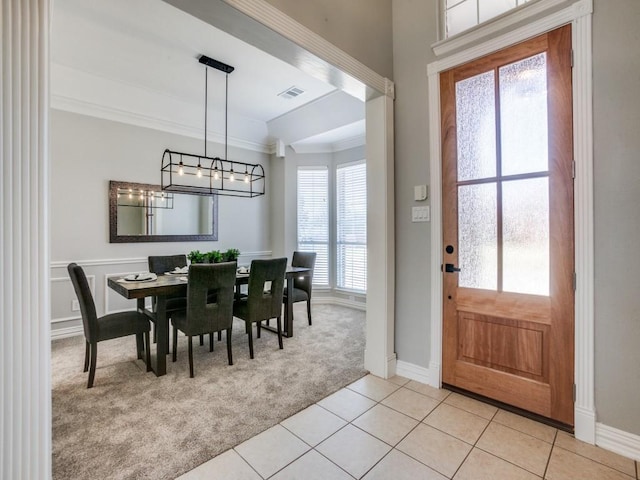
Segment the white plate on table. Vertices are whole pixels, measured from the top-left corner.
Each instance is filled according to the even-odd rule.
[[[167,275],[187,275],[188,273],[188,267],[184,266],[186,267],[178,267],[171,271],[164,273]]]
[[[157,275],[153,273],[143,273],[139,274],[134,274],[128,275],[121,280],[129,282],[149,282],[157,280]]]

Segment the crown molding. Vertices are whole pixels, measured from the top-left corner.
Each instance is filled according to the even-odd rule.
[[[185,98],[167,94],[152,88],[118,80],[61,64],[52,63],[52,81],[51,108],[142,127],[199,139],[203,139],[204,133],[202,126],[193,124],[192,120],[201,118],[201,105],[194,105]],[[243,126],[243,138],[232,135],[227,136],[227,145],[262,153],[269,153],[266,134],[267,130],[266,123],[241,117],[234,120]],[[225,144],[224,133],[213,131],[209,128],[207,132],[208,140],[214,143]]]
[[[362,134],[349,138],[329,143],[299,144],[292,144],[291,146],[296,153],[301,154],[326,153],[335,153],[363,146],[366,144],[366,135]]]

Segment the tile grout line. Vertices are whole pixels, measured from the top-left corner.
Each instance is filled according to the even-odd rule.
[[[396,448],[404,439],[420,425],[421,425],[423,420],[439,406],[443,403],[444,399],[440,400],[421,393],[404,386],[401,386],[386,397],[379,401],[369,409],[348,423],[349,424],[387,445],[391,447],[389,451],[368,470],[360,478],[364,477],[372,470],[386,457],[394,450],[396,450],[435,472],[439,473],[446,477],[443,473],[436,470],[432,467],[423,463],[423,462],[404,452]],[[389,444],[383,440],[353,424],[353,422],[378,405],[381,405],[395,412],[418,422],[414,427],[409,430],[396,444],[395,446]],[[438,401],[438,404],[432,409],[420,420],[414,418],[407,414],[382,403],[382,401],[402,389],[405,388],[424,397]]]
[[[543,479],[546,477],[548,470],[551,458],[554,452],[555,446],[556,441],[558,436],[558,430],[556,429],[552,445],[552,447],[549,454],[543,475]]]
[[[560,449],[593,462],[599,465],[629,477],[629,475],[623,471],[615,467],[589,457],[584,454],[570,450],[561,446],[556,446],[554,443],[554,446]],[[637,462],[630,458],[602,448],[597,445],[586,444],[588,445],[609,453],[617,455],[625,459],[633,461],[635,465],[636,475],[634,476],[639,477],[640,472],[638,471]],[[558,429],[558,433],[560,432]],[[579,442],[579,440],[575,440]]]
[[[484,428],[476,440],[472,445],[471,443],[471,448],[454,473],[451,477],[453,479],[457,474],[475,448],[477,444],[495,418],[499,410],[498,408],[489,420]],[[459,408],[461,410],[472,414],[472,412],[468,412],[465,410]],[[453,405],[447,404],[448,405],[457,408]],[[475,415],[482,418],[485,418],[478,415]],[[445,433],[447,432],[442,432]],[[453,437],[456,438],[458,437]],[[501,457],[496,457],[499,458]]]
[[[241,452],[236,451],[234,446],[231,450],[232,450],[252,469],[258,476],[259,477],[264,480],[264,478],[240,453]]]

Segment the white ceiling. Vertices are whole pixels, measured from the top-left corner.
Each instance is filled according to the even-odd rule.
[[[364,135],[364,105],[350,96],[278,59],[267,54],[160,0],[55,0],[54,5],[52,36],[52,95],[54,107],[142,124],[202,137],[204,125],[204,67],[197,59],[201,53],[235,67],[235,71],[229,75],[229,143],[262,150],[280,138],[269,126],[272,120],[282,132],[290,111],[297,124],[305,106],[315,105],[305,119],[308,124],[301,138],[288,138],[286,143],[305,142],[307,146],[334,143]],[[219,140],[224,131],[224,73],[208,68],[209,84],[209,132],[211,140]],[[327,121],[337,115],[321,109],[325,99],[329,104],[344,103],[349,110],[342,120]],[[283,98],[277,95],[293,85],[306,92],[293,100]],[[326,137],[317,136],[330,130]]]

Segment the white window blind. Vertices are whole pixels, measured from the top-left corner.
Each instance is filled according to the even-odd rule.
[[[337,242],[336,246],[337,266],[337,287],[366,292],[367,261],[366,226],[367,217],[366,192],[366,163],[359,163],[338,167],[336,171],[336,204]]]
[[[313,284],[325,286],[329,284],[329,217],[328,194],[328,170],[324,168],[299,168],[297,176],[297,242],[299,251],[316,252],[316,260],[313,277]]]

